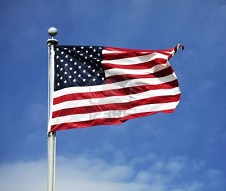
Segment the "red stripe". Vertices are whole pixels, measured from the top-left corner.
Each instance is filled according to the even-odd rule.
[[[151,78],[158,78],[167,76],[173,73],[174,72],[172,68],[173,67],[169,67],[165,69],[157,72],[153,74],[138,75],[136,74],[126,74],[111,76],[107,78],[106,79],[106,83],[108,84],[122,81],[134,79],[141,78],[150,78],[151,81]]]
[[[173,109],[169,110],[164,110],[156,112],[147,112],[135,114],[131,114],[127,116],[119,118],[107,118],[91,120],[79,122],[67,123],[63,123],[56,125],[52,125],[51,127],[51,131],[63,130],[75,128],[82,128],[94,126],[101,125],[112,125],[124,123],[126,121],[134,118],[138,118],[143,117],[157,113],[161,113],[159,112],[166,113],[171,113],[175,110]]]
[[[106,53],[102,54],[102,55],[105,60],[114,60],[126,58],[141,56],[153,54],[158,53],[165,55],[167,55],[169,58],[171,54],[169,52],[173,50],[174,48],[169,49],[165,50],[141,50],[127,49],[121,48],[105,47],[105,50],[112,51],[120,51],[122,52],[112,53]]]
[[[64,109],[59,110],[52,113],[52,118],[60,117],[69,115],[80,114],[86,114],[98,112],[114,110],[126,110],[142,105],[153,104],[166,103],[175,102],[179,100],[180,98],[180,94],[176,94],[178,95],[161,96],[157,96],[155,97],[142,99],[125,103],[116,103],[99,105],[87,106],[79,107]]]
[[[106,60],[114,60],[128,58],[134,57],[141,56],[149,55],[151,53],[147,52],[145,53],[139,52],[133,51],[135,52],[128,52],[112,53],[109,54],[107,53],[102,54],[102,55],[105,61]]]
[[[164,89],[170,89],[174,87],[178,87],[179,85],[177,80],[176,80],[169,82],[160,84],[158,85],[147,85],[137,86],[125,88],[114,90],[110,90],[93,92],[79,93],[69,94],[57,97],[58,98],[54,98],[53,103],[55,105],[64,102],[74,100],[80,100],[94,98],[101,98],[111,96],[120,96],[132,94],[140,93],[151,90]]]
[[[116,68],[129,69],[149,69],[157,65],[162,64],[166,64],[167,60],[162,58],[158,58],[147,62],[144,62],[139,64],[123,65],[107,63],[103,63],[102,65],[106,71],[107,68],[108,69]]]

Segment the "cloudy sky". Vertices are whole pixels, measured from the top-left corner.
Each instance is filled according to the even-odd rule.
[[[144,49],[164,49],[173,47],[179,43],[184,43],[185,51],[179,51],[170,61],[178,77],[182,94],[182,98],[176,111],[172,114],[158,114],[143,118],[131,120],[121,125],[109,126],[101,126],[83,129],[58,131],[57,139],[56,190],[107,191],[226,191],[226,120],[225,111],[226,101],[225,97],[226,87],[225,73],[226,69],[226,2],[222,0],[192,0],[188,1],[182,0],[75,0],[0,0],[0,45],[1,72],[0,79],[0,123],[0,190],[9,191],[21,190],[26,191],[47,190],[47,100],[48,96],[47,79],[48,59],[46,42],[49,37],[47,31],[52,25],[58,29],[58,34],[56,38],[60,44],[75,45],[97,45]]]

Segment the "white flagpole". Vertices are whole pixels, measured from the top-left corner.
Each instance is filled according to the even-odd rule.
[[[51,37],[51,38],[47,40],[48,48],[48,133],[47,131],[48,135],[48,191],[55,191],[55,176],[56,156],[56,132],[50,132],[51,123],[50,120],[51,122],[52,109],[51,111],[52,103],[52,93],[54,89],[54,56],[55,52],[54,49],[54,45],[55,45],[59,44],[57,40],[53,38],[57,33],[57,29],[53,27],[51,27],[50,29],[49,27],[48,33]]]

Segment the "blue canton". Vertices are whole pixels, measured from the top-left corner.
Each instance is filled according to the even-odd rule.
[[[87,86],[100,85],[105,83],[105,74],[101,64],[102,58],[102,51],[105,47],[95,46],[55,46],[55,72],[54,91],[56,91],[67,87],[82,86]]]

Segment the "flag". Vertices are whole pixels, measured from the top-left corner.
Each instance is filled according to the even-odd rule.
[[[164,50],[138,50],[98,46],[55,46],[54,67],[54,90],[52,93],[52,102],[50,124],[50,131],[55,131],[76,128],[80,128],[101,125],[110,125],[122,123],[132,118],[142,117],[160,112],[170,113],[174,111],[179,102],[181,94],[176,76],[172,68],[169,63],[169,59],[175,54],[180,47],[185,48],[179,43],[175,48],[171,48]]]

